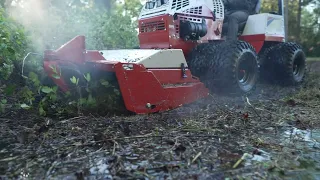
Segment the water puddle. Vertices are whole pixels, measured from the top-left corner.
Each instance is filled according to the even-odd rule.
[[[264,134],[262,135],[267,139],[274,139],[270,142],[276,143],[283,147],[281,151],[268,148],[268,150],[264,151],[260,149],[261,155],[248,156],[246,159],[246,166],[252,165],[253,163],[258,162],[270,163],[271,161],[276,162],[276,166],[284,167],[282,173],[284,179],[320,179],[320,130],[308,130],[310,129],[303,130],[293,127],[291,128],[281,128],[280,132],[281,133],[275,136]]]

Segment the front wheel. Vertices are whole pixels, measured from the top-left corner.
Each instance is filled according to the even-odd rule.
[[[257,59],[257,55],[252,45],[246,42],[242,41],[227,41],[220,44],[215,49],[215,53],[213,54],[212,61],[210,61],[210,68],[207,75],[211,80],[210,87],[209,87],[212,91],[233,94],[246,94],[252,92],[255,88],[258,81],[258,77],[259,73],[258,68],[259,67]]]

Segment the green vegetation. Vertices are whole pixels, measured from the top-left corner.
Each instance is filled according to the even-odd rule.
[[[2,3],[2,7],[0,13],[1,42],[0,61],[0,90],[5,93],[0,95],[1,101],[1,111],[4,113],[6,108],[21,108],[25,110],[37,111],[40,115],[45,116],[49,114],[54,115],[68,114],[73,115],[81,112],[79,108],[85,108],[89,111],[98,107],[103,103],[96,100],[109,99],[108,101],[118,101],[120,95],[117,89],[111,90],[107,97],[102,98],[92,97],[93,92],[96,96],[97,85],[106,88],[113,88],[112,84],[104,79],[94,79],[89,81],[84,84],[87,88],[67,94],[62,94],[54,84],[45,84],[46,76],[43,72],[41,61],[41,54],[46,49],[56,49],[77,35],[86,35],[87,49],[104,49],[133,48],[138,46],[137,31],[137,23],[134,19],[139,13],[142,4],[137,0],[131,0],[123,4],[119,4],[112,1],[105,3],[98,1],[89,1],[88,5],[75,1],[71,4],[67,1],[57,1],[53,4],[48,1],[36,2],[38,1],[12,1],[19,5],[11,7],[9,1]],[[30,51],[34,51],[40,55],[37,56],[31,55],[23,62],[24,57]],[[74,84],[78,83],[71,81],[77,78],[83,79],[88,74],[84,74],[79,77],[71,77],[70,81]],[[106,106],[113,106],[105,100],[103,100]],[[24,8],[19,7],[20,3]],[[30,13],[31,9],[34,13]]]
[[[308,56],[307,61],[320,61],[320,57],[309,57]]]
[[[21,61],[30,47],[29,44],[30,42],[26,36],[25,32],[22,26],[14,21],[13,19],[9,17],[5,10],[2,8],[0,8],[0,40],[1,38],[0,45],[0,83],[6,80],[10,77],[12,73],[14,68],[14,64],[18,61]]]
[[[320,16],[320,8],[318,0],[288,0],[289,7],[288,16],[288,39],[291,41],[296,41],[302,44],[306,53],[310,57],[320,57],[320,25],[318,17]],[[262,12],[272,12],[277,11],[277,1],[263,1]],[[306,8],[311,6],[314,7],[312,11],[311,10]]]

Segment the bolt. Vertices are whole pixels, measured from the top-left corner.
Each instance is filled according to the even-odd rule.
[[[146,108],[150,109],[151,108],[151,104],[149,103],[147,103],[146,106]]]

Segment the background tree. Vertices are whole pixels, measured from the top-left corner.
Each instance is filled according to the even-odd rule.
[[[104,49],[127,48],[132,48],[138,46],[137,31],[136,32],[137,24],[133,17],[138,16],[140,10],[141,4],[139,0],[135,0],[125,1],[125,4],[117,3],[116,0],[105,1],[99,0],[89,0],[85,1],[75,0],[44,0],[40,1],[36,0],[0,0],[1,9],[0,20],[5,23],[0,23],[0,29],[5,33],[1,33],[2,40],[0,44],[0,79],[8,79],[14,69],[14,61],[21,63],[23,58],[30,50],[42,53],[44,49],[56,49],[60,46],[74,37],[78,35],[86,35],[87,49]],[[33,59],[34,64],[40,63],[40,59]],[[126,9],[127,14],[123,14],[123,9]]]
[[[7,13],[3,10],[5,9],[0,8],[0,88],[4,81],[8,80],[12,73],[14,68],[14,65],[15,61],[21,60],[26,53],[26,51],[30,50],[30,46],[29,45],[30,43],[24,32],[24,30],[22,26],[9,17]]]
[[[315,0],[284,0],[289,2],[288,3],[288,41],[296,41],[302,44],[304,47],[308,56],[320,56],[320,50],[316,51],[319,45],[320,40],[319,35],[320,31],[319,30],[319,24],[318,19],[319,15],[319,2]],[[264,12],[278,11],[277,1],[268,1],[264,0],[263,2],[261,11]],[[311,4],[315,7],[312,13],[307,10],[308,5],[310,7]]]

